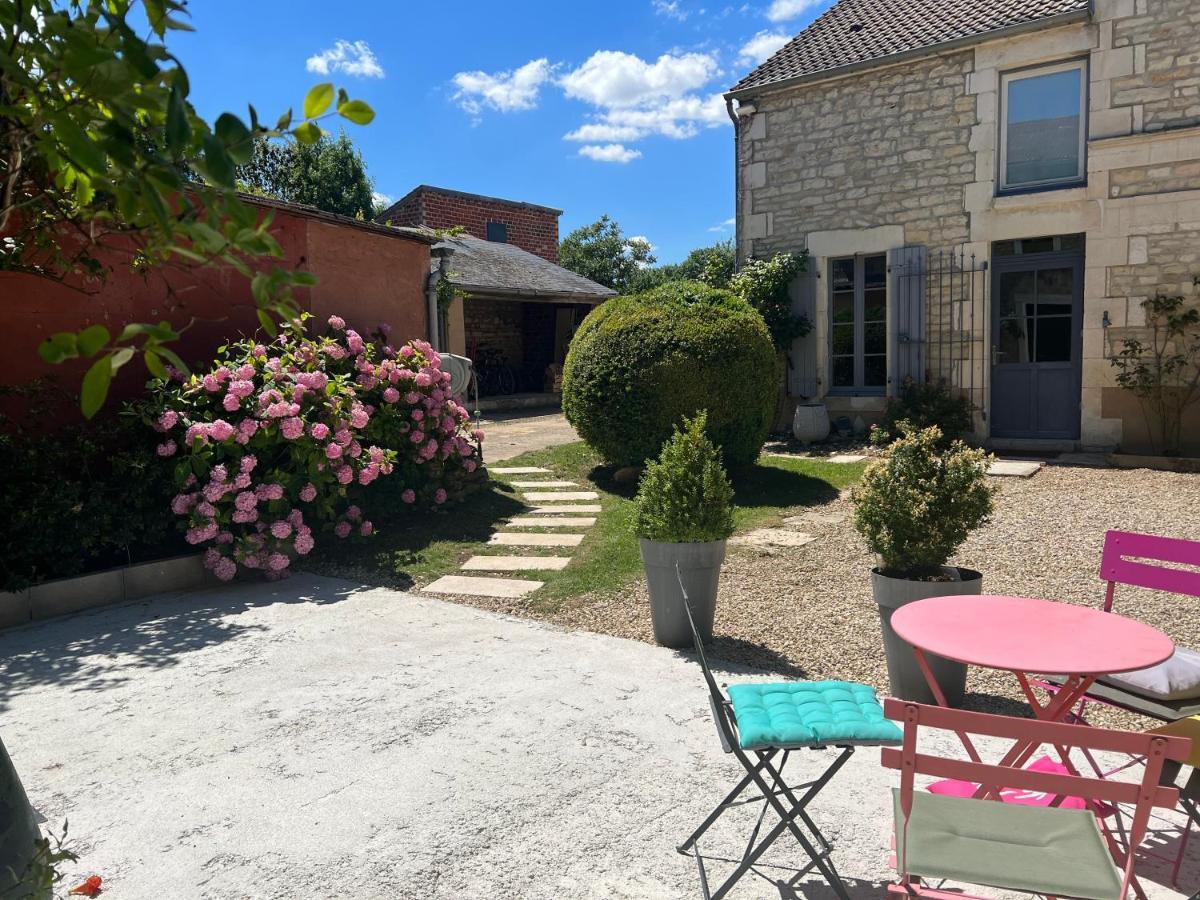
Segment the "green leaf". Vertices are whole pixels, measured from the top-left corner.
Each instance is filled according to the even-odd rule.
[[[107,157],[102,148],[67,114],[61,114],[52,120],[52,129],[66,156],[77,168],[94,173],[103,173],[107,167]]]
[[[304,115],[306,119],[312,119],[326,112],[332,103],[334,95],[334,87],[332,83],[321,83],[312,87],[306,95],[303,106]]]
[[[79,357],[76,334],[69,332],[60,332],[52,335],[40,344],[38,350],[39,354],[44,361],[51,364],[58,364],[67,359]]]
[[[111,371],[113,374],[131,360],[135,352],[133,348],[126,347],[117,350],[111,354]]]
[[[97,324],[84,329],[77,335],[77,344],[80,355],[90,358],[110,341],[110,334],[107,328]]]
[[[224,144],[229,155],[236,165],[246,165],[253,156],[253,144],[250,131],[244,123],[236,116],[230,113],[222,113],[215,122],[215,131],[218,137]]]
[[[308,145],[317,143],[321,139],[322,131],[318,126],[311,122],[304,122],[291,131],[292,133],[300,143]]]
[[[275,130],[281,132],[288,130],[290,126],[293,116],[293,112],[290,107],[284,114],[280,116],[276,123]]]
[[[375,111],[363,100],[351,100],[338,106],[337,112],[344,118],[358,125],[368,125],[375,117]]]
[[[148,370],[156,377],[165,380],[169,377],[168,373],[158,354],[152,350],[146,349],[143,354],[145,364]]]
[[[184,361],[172,350],[166,347],[158,346],[154,348],[158,354],[167,359],[169,363],[181,372],[188,375],[191,371]]]
[[[99,359],[89,368],[82,381],[81,394],[81,410],[85,418],[91,419],[102,406],[107,397],[112,377],[112,360],[106,355]]]
[[[209,178],[219,186],[233,188],[235,180],[235,176],[233,164],[223,144],[215,134],[205,135],[203,142],[205,170]]]
[[[273,338],[277,335],[277,327],[271,316],[265,310],[259,309],[257,315],[259,322],[266,333]]]
[[[192,131],[188,117],[184,90],[181,84],[181,79],[177,78],[173,81],[168,99],[165,132],[168,151],[175,157],[181,155],[190,140]]]

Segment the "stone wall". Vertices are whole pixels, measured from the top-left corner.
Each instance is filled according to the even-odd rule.
[[[1189,0],[1123,0],[1117,12],[1128,14],[1114,19],[1112,26],[1112,46],[1118,49],[1127,48],[1132,57],[1129,74],[1113,79],[1111,86],[1111,106],[1129,107],[1134,117],[1133,130],[1152,131],[1200,124],[1200,2]]]

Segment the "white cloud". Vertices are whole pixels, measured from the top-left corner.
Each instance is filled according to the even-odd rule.
[[[372,193],[372,199],[376,206],[385,207],[389,206],[394,202],[394,198],[392,196],[376,191]]]
[[[306,67],[309,72],[325,75],[336,72],[352,76],[383,78],[386,74],[366,41],[359,40],[352,42],[338,40],[333,47],[322,51],[309,57],[306,62]]]
[[[629,148],[619,143],[612,143],[604,145],[586,145],[580,148],[579,154],[598,162],[625,164],[642,156],[641,151]]]
[[[664,54],[651,64],[635,55],[619,51],[602,50],[595,53],[578,68],[564,75],[560,82],[567,96],[602,107],[630,107],[651,102],[680,98],[709,82],[720,71],[715,55],[698,53]]]
[[[761,31],[742,46],[739,52],[739,61],[748,64],[758,65],[764,62],[780,48],[791,40],[791,35],[775,32]]]
[[[736,224],[736,217],[732,217],[718,224],[707,229],[709,232],[718,233],[723,233],[734,227]]]
[[[680,8],[679,0],[652,0],[653,7],[656,14],[671,18],[681,22],[686,20],[688,16],[688,11]]]
[[[481,71],[459,72],[451,79],[458,89],[454,96],[455,101],[466,111],[476,116],[486,107],[505,112],[534,109],[537,105],[541,86],[551,78],[554,68],[545,57],[529,62],[514,70],[491,73]]]
[[[823,0],[773,0],[766,13],[766,17],[773,22],[781,22],[796,18],[802,13],[820,4]]]
[[[719,126],[728,121],[724,99],[719,93],[705,97],[691,95],[668,101],[652,102],[640,107],[630,108],[623,107],[602,110],[594,121],[586,123],[564,136],[567,140],[583,142],[606,141],[637,141],[653,135],[682,139],[694,137],[701,129]]]

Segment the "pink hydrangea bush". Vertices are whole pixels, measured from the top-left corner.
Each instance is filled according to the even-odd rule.
[[[334,315],[328,336],[312,338],[298,325],[267,344],[245,341],[229,346],[208,372],[157,382],[155,396],[142,413],[161,436],[157,456],[174,460],[178,492],[170,504],[190,544],[205,548],[205,564],[222,580],[232,579],[240,569],[260,570],[273,579],[286,575],[294,561],[312,551],[320,534],[369,537],[376,529],[362,507],[378,495],[373,485],[389,481],[400,506],[436,507],[460,496],[480,471],[476,446],[483,433],[469,433],[468,412],[450,390],[450,374],[441,370],[439,356],[426,341],[414,341],[397,349],[368,342]]]

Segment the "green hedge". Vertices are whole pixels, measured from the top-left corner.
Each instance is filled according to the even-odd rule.
[[[753,308],[730,293],[695,282],[675,282],[640,294],[612,299],[593,311],[583,322],[570,346],[563,375],[563,410],[582,438],[608,462],[619,465],[638,465],[655,456],[685,418],[707,409],[708,435],[723,452],[726,465],[735,466],[754,463],[767,436],[776,402],[779,362],[764,320]]]

